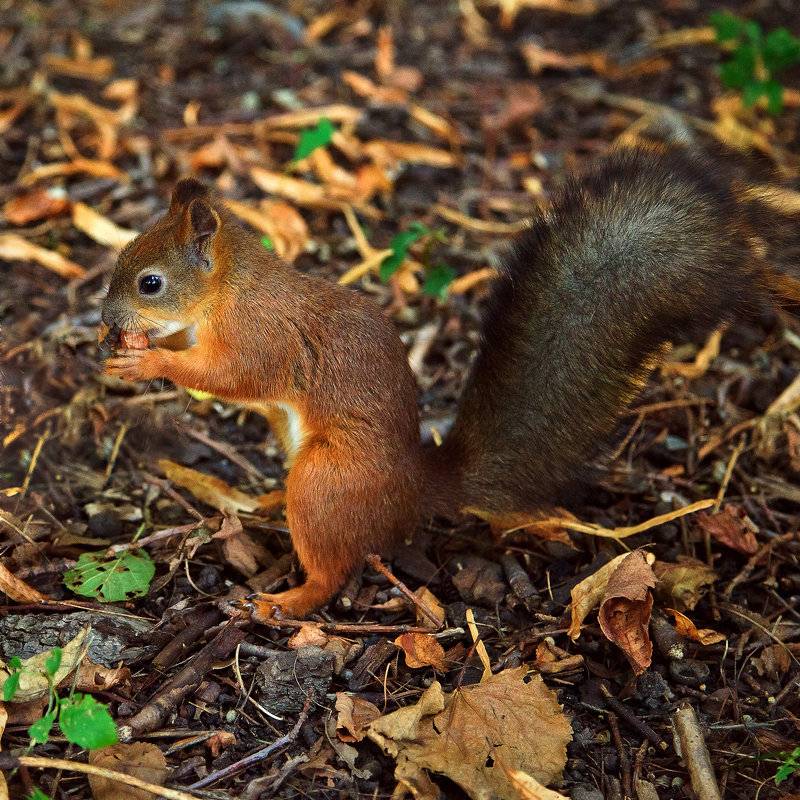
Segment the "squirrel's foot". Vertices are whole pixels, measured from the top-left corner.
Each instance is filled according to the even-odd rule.
[[[105,374],[119,377],[127,381],[132,382],[151,379],[159,376],[159,354],[157,350],[132,349],[124,349],[116,351],[105,363],[104,370]]]
[[[308,614],[317,609],[330,599],[332,593],[329,588],[318,583],[306,582],[300,586],[286,591],[273,594],[258,594],[250,595],[243,604],[244,608],[249,612],[253,621],[269,624],[284,619],[304,619]]]

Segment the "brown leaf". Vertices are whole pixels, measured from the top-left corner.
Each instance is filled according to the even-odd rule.
[[[268,561],[266,550],[263,546],[257,543],[243,530],[241,522],[238,517],[232,514],[225,514],[220,529],[212,538],[221,540],[223,554],[225,561],[246,577],[250,578],[259,571],[259,564]]]
[[[712,585],[716,579],[716,573],[703,562],[686,557],[680,557],[678,563],[672,563],[656,561],[653,566],[653,570],[658,580],[654,593],[665,606],[674,607],[680,611],[693,610]]]
[[[314,624],[308,623],[301,626],[295,633],[291,635],[287,643],[288,650],[298,650],[310,646],[324,647],[329,640],[329,636]]]
[[[438,682],[434,682],[415,705],[398,710],[369,724],[367,735],[397,761],[395,776],[402,784],[431,786],[425,770],[442,773],[457,783],[473,798],[518,798],[517,794],[500,762],[509,770],[522,770],[544,784],[559,778],[566,761],[566,746],[571,738],[571,727],[553,693],[537,675],[526,683],[527,667],[522,667],[493,675],[480,684],[461,688],[446,696]]]
[[[666,609],[675,617],[675,629],[681,635],[694,640],[703,645],[709,645],[724,641],[727,638],[722,634],[711,629],[697,629],[693,622],[685,615],[674,609]]]
[[[521,770],[512,770],[507,768],[501,761],[501,765],[506,773],[512,786],[518,794],[521,800],[570,800],[561,794],[544,786],[531,776]]]
[[[421,587],[413,593],[439,620],[438,626],[427,616],[426,616],[418,606],[415,606],[416,618],[416,625],[433,630],[438,630],[444,624],[445,618],[445,612],[443,606],[432,592],[426,587]]]
[[[3,213],[8,223],[19,226],[55,216],[65,211],[69,205],[67,198],[62,190],[51,188],[38,187],[27,193],[16,197],[8,201],[3,207]]]
[[[473,507],[467,507],[464,511],[475,515],[489,523],[493,535],[498,538],[519,531],[530,533],[549,541],[556,541],[572,546],[568,531],[552,520],[550,511],[536,512],[519,512],[513,511],[501,512]],[[564,511],[563,514],[566,519],[570,518],[575,519],[572,515]]]
[[[137,231],[123,228],[83,203],[77,202],[73,204],[72,212],[73,223],[77,229],[81,231],[99,244],[111,247],[117,251],[121,250],[138,235]]]
[[[717,541],[731,548],[748,555],[754,555],[758,550],[758,545],[755,534],[758,529],[747,515],[744,509],[727,503],[720,511],[712,515],[705,513],[698,514],[696,520],[699,527]]]
[[[652,655],[652,644],[649,637],[648,628],[653,601],[653,597],[649,590],[656,585],[656,578],[642,551],[634,551],[625,558],[609,578],[604,598],[598,613],[598,621],[606,637],[622,649],[636,673],[644,672],[651,663]]]
[[[93,693],[115,689],[126,695],[131,686],[131,670],[127,667],[107,667],[95,663],[86,656],[79,665],[76,687],[78,691]]]
[[[169,775],[169,771],[164,755],[156,745],[142,742],[136,742],[129,744],[121,743],[89,752],[89,764],[129,775],[159,786],[163,785]],[[89,775],[88,778],[94,800],[156,800],[157,795],[149,791],[98,775]]]
[[[765,676],[774,681],[780,680],[781,676],[785,675],[791,666],[791,655],[784,644],[778,643],[766,647],[757,658],[751,658],[751,662],[758,672],[759,676]]]
[[[359,697],[342,692],[337,692],[335,707],[337,712],[336,731],[339,738],[343,741],[350,743],[361,741],[367,734],[367,726],[372,722],[380,717],[381,713],[375,705]]]
[[[446,669],[444,661],[444,651],[442,647],[434,637],[428,634],[420,633],[406,633],[398,637],[394,643],[403,650],[407,666],[411,669],[430,666],[442,671]]]
[[[235,736],[232,732],[224,730],[219,730],[211,737],[205,741],[205,745],[211,753],[212,757],[217,758],[226,748],[230,748],[236,746],[237,740]]]
[[[567,634],[575,641],[580,635],[581,625],[588,614],[600,605],[605,593],[609,578],[623,560],[629,555],[623,554],[616,557],[576,585],[571,591],[571,623]]]
[[[229,486],[226,482],[219,478],[188,468],[166,459],[159,459],[157,463],[168,479],[187,489],[200,500],[225,513],[253,512],[260,508],[259,499],[246,494]]]
[[[38,603],[52,598],[39,592],[29,585],[12,574],[4,565],[0,563],[0,592],[4,593],[8,598],[14,602],[21,603]]]
[[[85,276],[85,270],[77,264],[66,258],[56,251],[39,246],[15,234],[0,234],[0,260],[7,261],[32,261],[37,263],[65,278],[81,278]]]

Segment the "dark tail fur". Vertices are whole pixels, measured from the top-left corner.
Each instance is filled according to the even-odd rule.
[[[701,335],[750,306],[759,294],[762,272],[753,253],[748,212],[717,164],[682,152],[618,151],[579,180],[571,179],[554,200],[551,210],[535,215],[530,228],[517,238],[496,283],[483,324],[483,341],[462,396],[454,427],[442,447],[430,458],[438,475],[452,464],[462,464],[452,493],[457,504],[493,510],[530,510],[568,501],[571,488],[584,476],[654,366],[666,342],[678,336]]]

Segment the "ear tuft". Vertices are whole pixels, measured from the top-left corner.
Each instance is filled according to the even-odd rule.
[[[208,196],[208,188],[194,178],[186,178],[179,181],[174,188],[171,200],[170,211],[174,212],[187,206],[195,199]]]

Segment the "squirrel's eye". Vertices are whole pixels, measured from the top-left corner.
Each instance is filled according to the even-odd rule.
[[[151,274],[142,276],[139,280],[139,290],[141,294],[148,295],[152,295],[158,293],[162,286],[162,278],[158,275]]]

